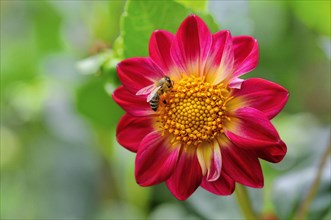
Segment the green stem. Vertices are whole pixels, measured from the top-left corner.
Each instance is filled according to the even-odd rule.
[[[312,183],[306,196],[299,207],[294,219],[298,220],[302,220],[305,219],[307,213],[310,205],[313,201],[314,198],[316,194],[320,184],[320,180],[323,172],[322,173],[324,166],[325,166],[328,159],[329,155],[331,151],[331,144],[330,144],[323,153],[323,154],[320,161],[316,175]]]
[[[244,215],[245,219],[251,219],[249,220],[256,219],[257,219],[256,215],[251,204],[248,193],[245,187],[239,184],[236,184],[236,188],[235,192],[237,197],[238,203],[243,215]]]

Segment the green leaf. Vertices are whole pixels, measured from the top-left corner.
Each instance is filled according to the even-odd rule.
[[[119,106],[115,103],[111,97],[106,91],[104,87],[104,82],[103,78],[99,77],[95,77],[93,80],[89,80],[86,84],[82,85],[77,91],[76,96],[76,107],[79,112],[83,115],[94,125],[101,128],[111,129],[115,128],[119,119],[123,112]]]
[[[91,56],[80,61],[76,63],[76,69],[82,74],[87,74],[85,75],[93,74],[97,74],[98,76],[102,76],[107,84],[106,85],[106,91],[108,87],[108,84],[113,87],[117,87],[120,84],[117,76],[116,69],[117,64],[120,62],[120,59],[116,58],[112,50],[108,50],[108,51]],[[111,91],[110,94],[112,93]]]
[[[89,12],[87,17],[88,21],[87,23],[90,31],[93,36],[93,39],[98,41],[105,42],[113,42],[119,34],[120,28],[119,22],[124,6],[124,1],[96,1],[92,3],[94,4],[90,4]]]
[[[329,36],[331,36],[330,29],[331,24],[330,23],[330,14],[331,2],[329,1],[292,1],[291,4],[292,8],[298,17],[300,19],[301,19],[304,24],[313,29],[314,29],[320,33]]]
[[[205,0],[174,0],[177,2],[187,7],[188,8],[190,8],[197,11],[205,11],[207,7],[207,1]]]
[[[107,62],[112,59],[112,51],[107,51],[107,52],[94,55],[84,59],[78,62],[76,65],[77,70],[82,74],[95,74],[99,72],[100,72],[101,68],[105,62]]]
[[[218,27],[211,15],[201,12],[198,13],[185,7],[177,2],[173,1],[146,1],[140,0],[132,1],[128,0],[126,6],[125,13],[123,14],[122,21],[121,33],[124,43],[123,54],[125,58],[140,56],[148,56],[148,42],[153,31],[160,29],[166,30],[175,33],[183,20],[190,14],[195,13],[199,15],[207,24],[212,31],[217,31]]]
[[[123,56],[123,40],[122,36],[119,36],[119,38],[118,36],[114,42],[112,49],[113,51],[114,57],[119,58],[121,58],[122,60]]]

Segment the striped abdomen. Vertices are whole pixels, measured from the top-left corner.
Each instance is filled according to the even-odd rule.
[[[149,103],[152,109],[152,110],[157,111],[159,103],[160,95],[158,91],[152,98]]]

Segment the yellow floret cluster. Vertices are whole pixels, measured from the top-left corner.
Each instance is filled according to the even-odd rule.
[[[181,142],[190,145],[198,145],[204,141],[211,140],[223,132],[223,127],[222,123],[225,119],[229,119],[226,114],[226,103],[231,99],[229,90],[221,83],[217,85],[212,85],[209,83],[198,77],[187,77],[175,82],[173,89],[162,96],[163,104],[159,109],[159,121],[164,134],[169,133],[173,136],[172,142]]]

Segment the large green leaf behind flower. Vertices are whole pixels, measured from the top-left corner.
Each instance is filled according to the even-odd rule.
[[[148,45],[149,39],[153,31],[160,29],[166,30],[175,33],[183,20],[190,14],[196,13],[206,22],[210,29],[214,32],[218,30],[218,27],[211,15],[201,12],[196,12],[175,1],[148,1],[138,0],[132,1],[128,0],[122,19],[121,35],[123,38],[124,44],[124,57],[126,58],[138,56],[148,56]]]

